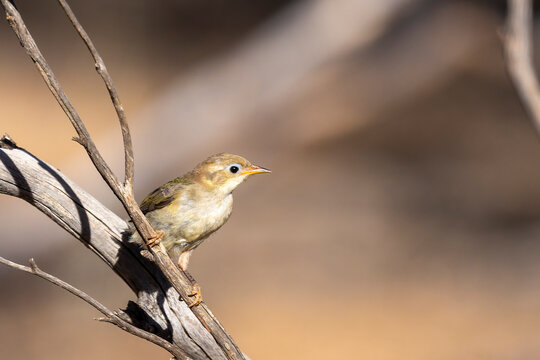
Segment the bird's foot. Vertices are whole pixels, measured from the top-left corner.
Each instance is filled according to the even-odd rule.
[[[188,305],[191,308],[200,304],[201,303],[203,298],[202,295],[200,286],[196,283],[193,285],[192,292],[187,296],[192,297],[193,297],[193,299],[192,303]]]
[[[147,241],[146,245],[149,247],[153,247],[159,244],[164,235],[164,232],[161,230],[157,230],[153,236]]]

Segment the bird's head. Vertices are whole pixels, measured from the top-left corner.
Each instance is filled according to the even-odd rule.
[[[250,175],[261,173],[270,173],[271,171],[267,169],[251,164],[248,160],[240,156],[226,153],[220,153],[210,157],[196,166],[192,173],[196,181],[203,185],[210,190],[216,192],[224,194],[229,194]]]

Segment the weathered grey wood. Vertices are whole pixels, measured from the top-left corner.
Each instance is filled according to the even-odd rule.
[[[49,282],[65,290],[81,299],[99,311],[104,317],[98,318],[97,320],[110,323],[115,325],[121,329],[155,344],[167,350],[178,360],[187,360],[191,358],[184,353],[183,349],[178,347],[157,335],[137,327],[130,322],[128,317],[121,311],[113,311],[109,309],[104,305],[81,290],[65,282],[58,278],[39,269],[33,258],[29,259],[30,267],[15,263],[0,256],[0,263],[15,269],[32,274]]]
[[[115,195],[123,205],[138,232],[145,241],[148,250],[152,255],[154,263],[167,280],[167,285],[172,287],[181,295],[184,300],[189,299],[195,290],[195,281],[182,269],[176,266],[169,257],[164,246],[159,240],[163,233],[157,232],[152,227],[136,203],[132,187],[133,163],[131,137],[128,125],[125,118],[118,113],[123,135],[124,145],[126,179],[123,185],[100,154],[78,113],[73,106],[27,28],[12,0],[0,0],[0,3],[4,8],[8,22],[28,55],[33,61],[52,94],[68,117],[78,135],[74,140],[82,145],[96,168]],[[245,357],[229,335],[204,303],[199,301],[190,304],[192,312],[213,337],[227,358],[232,360],[245,359]],[[86,34],[65,1],[60,0],[62,6],[75,27],[80,33],[96,60],[100,58]],[[98,72],[102,74],[109,90],[113,90],[112,82],[107,81],[108,76],[98,68]],[[115,89],[110,93],[113,98],[113,102],[121,108]]]
[[[129,303],[124,313],[134,325],[157,334],[181,348],[193,359],[226,359],[224,353],[211,335],[193,314],[155,264],[144,257],[136,244],[129,244],[122,241],[122,234],[128,228],[128,224],[71,181],[59,171],[16,145],[7,138],[2,138],[0,142],[0,193],[22,198],[41,211],[93,251],[123,279],[137,295],[137,304]]]

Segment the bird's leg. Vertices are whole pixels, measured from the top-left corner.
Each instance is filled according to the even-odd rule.
[[[188,296],[193,298],[193,302],[189,306],[190,308],[194,306],[199,305],[202,300],[202,295],[200,286],[194,280],[189,273],[186,272],[186,276],[187,275],[193,284],[192,292]],[[186,251],[182,253],[179,257],[178,264],[179,268],[185,272],[187,268],[192,250]]]
[[[157,230],[153,236],[149,238],[146,244],[149,247],[153,247],[159,244],[164,235],[164,232],[161,230]]]
[[[183,270],[183,271],[187,271],[187,269],[192,250],[189,250],[181,253],[178,259],[178,264],[179,268]]]

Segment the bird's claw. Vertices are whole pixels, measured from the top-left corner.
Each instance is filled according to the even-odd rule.
[[[200,304],[201,303],[203,298],[202,295],[200,286],[196,283],[193,285],[192,292],[187,296],[189,297],[193,297],[193,299],[192,303],[188,305],[191,308]]]
[[[164,232],[161,230],[157,230],[154,235],[150,238],[148,240],[146,244],[149,247],[153,247],[159,244],[164,235]]]

